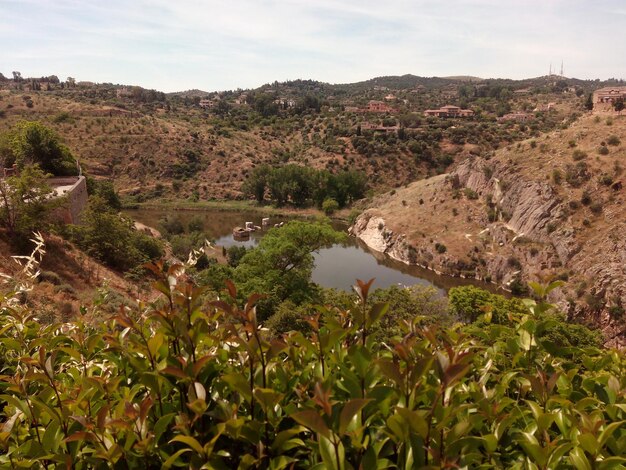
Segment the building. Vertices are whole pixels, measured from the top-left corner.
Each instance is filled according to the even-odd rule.
[[[387,104],[381,101],[370,100],[365,111],[367,112],[382,113],[387,113],[396,112],[396,110]]]
[[[375,100],[371,100],[366,107],[358,107],[349,105],[344,107],[345,112],[366,113],[395,113],[399,111],[384,102]]]
[[[400,128],[400,125],[390,126],[385,126],[368,122],[360,123],[360,127],[362,131],[369,131],[385,133],[393,133],[397,134]]]
[[[293,99],[283,98],[278,98],[273,101],[274,103],[278,105],[283,109],[290,109],[295,107],[297,102]]]
[[[619,100],[626,100],[626,86],[619,87],[605,87],[594,91],[593,98],[593,103],[609,103],[611,104]]]
[[[214,101],[210,99],[201,99],[198,104],[201,108],[208,109],[213,108],[215,105],[215,101]]]
[[[462,109],[459,107],[451,105],[447,105],[437,109],[432,109],[424,111],[424,116],[450,118],[458,118],[474,117],[474,111],[467,109]]]

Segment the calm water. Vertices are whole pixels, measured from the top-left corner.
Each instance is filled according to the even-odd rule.
[[[349,291],[357,278],[366,281],[372,278],[376,278],[374,286],[382,288],[394,285],[432,285],[443,291],[455,286],[471,284],[493,290],[493,286],[477,281],[437,275],[431,271],[392,260],[380,253],[369,250],[361,241],[351,236],[345,244],[338,244],[314,254],[315,260],[315,267],[312,277],[313,281],[325,287],[332,287]],[[207,238],[214,241],[216,245],[227,247],[236,245],[250,247],[255,246],[264,232],[252,232],[249,240],[243,241],[235,240],[232,235],[233,227],[244,226],[247,220],[260,226],[263,215],[253,212],[244,212],[213,210],[191,211],[140,209],[126,211],[127,215],[142,223],[157,228],[161,219],[166,216],[180,218],[185,226],[194,217],[202,218]],[[288,221],[288,218],[272,216],[270,220],[271,224]],[[334,221],[334,229],[346,231],[347,225]]]

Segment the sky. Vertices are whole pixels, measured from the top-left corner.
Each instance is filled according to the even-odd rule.
[[[205,0],[0,0],[0,72],[10,78],[12,70],[20,71],[24,77],[57,74],[63,81],[68,75],[79,80],[137,85],[167,92],[196,88],[208,91],[255,87],[278,80],[311,79],[332,83],[351,83],[379,76],[411,74],[423,76],[471,75],[486,78],[529,78],[548,74],[550,65],[558,72],[563,61],[565,76],[586,79],[626,78],[626,0]]]

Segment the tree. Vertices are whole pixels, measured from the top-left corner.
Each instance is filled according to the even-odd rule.
[[[331,198],[327,198],[323,201],[322,205],[322,209],[326,215],[331,215],[339,209],[339,205],[336,200],[335,200]]]
[[[243,294],[248,295],[254,292],[263,292],[270,295],[263,306],[265,316],[271,313],[277,304],[288,299],[298,304],[312,298],[314,289],[310,279],[314,265],[314,258],[312,253],[324,247],[328,247],[345,239],[345,235],[332,229],[328,223],[320,222],[313,223],[298,221],[291,221],[282,227],[271,229],[260,241],[257,247],[247,252],[240,260],[234,274]]]
[[[38,164],[43,171],[56,176],[74,175],[78,173],[76,162],[68,148],[60,142],[58,135],[52,130],[39,122],[21,121],[0,140],[7,142],[2,151],[5,165],[16,163],[19,168],[32,164]]]
[[[21,77],[21,72],[17,71],[13,71],[12,73],[13,75],[13,79],[15,82],[19,82],[23,80],[22,75]]]
[[[244,182],[241,190],[246,194],[255,198],[261,204],[264,200],[267,184],[268,175],[270,174],[271,168],[267,165],[260,165],[262,166],[255,167]]]
[[[47,183],[47,176],[37,165],[28,165],[23,168],[19,175],[9,177],[0,182],[0,223],[7,229],[12,240],[27,239],[29,234],[33,231],[41,229],[46,220],[49,213],[51,204],[48,198],[52,190]]]
[[[82,225],[69,227],[70,235],[77,244],[91,255],[104,262],[113,268],[125,271],[134,267],[143,262],[160,257],[163,253],[157,240],[142,233],[137,232],[134,228],[134,223],[131,219],[123,217],[113,210],[101,196],[90,197],[88,206],[82,216]]]
[[[260,93],[253,96],[253,105],[255,110],[260,113],[263,117],[267,117],[278,114],[279,109],[272,96],[264,93]]]
[[[590,111],[593,110],[593,97],[592,93],[589,93],[586,100],[585,104],[585,108]]]
[[[613,104],[614,110],[620,114],[621,114],[621,112],[625,107],[623,98],[618,100],[616,100]]]

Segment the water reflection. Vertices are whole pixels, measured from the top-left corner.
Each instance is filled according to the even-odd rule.
[[[320,285],[345,290],[350,290],[356,279],[368,280],[376,277],[374,287],[381,288],[397,285],[433,285],[443,292],[454,286],[472,284],[494,291],[494,286],[478,281],[438,275],[432,271],[393,260],[381,253],[373,251],[358,239],[349,238],[346,243],[335,245],[314,254],[315,264],[312,280]],[[249,240],[235,240],[232,234],[232,229],[237,226],[244,226],[246,220],[260,226],[263,215],[252,211],[244,212],[213,210],[191,211],[141,209],[126,211],[127,215],[144,224],[158,228],[159,220],[166,216],[179,218],[185,227],[192,218],[200,217],[204,224],[204,230],[208,238],[214,240],[216,245],[228,248],[235,245],[239,246],[254,247],[265,231],[252,232]],[[288,218],[272,216],[270,220],[272,225],[289,220]],[[336,221],[332,223],[336,230],[347,231],[347,225]]]

